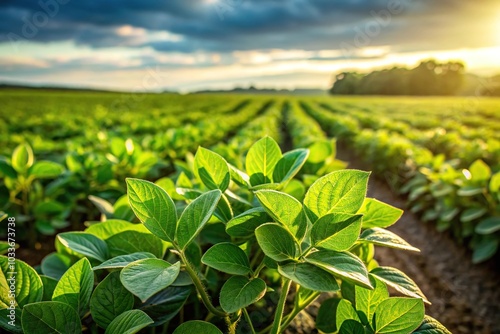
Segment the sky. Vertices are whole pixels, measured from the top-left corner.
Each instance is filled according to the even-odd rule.
[[[415,67],[421,60],[433,58],[442,61],[460,60],[465,62],[467,71],[478,75],[489,76],[500,73],[500,0],[494,0],[189,0],[84,0],[1,0],[0,5],[0,82],[99,88],[133,91],[151,91],[176,90],[184,92],[202,89],[224,89],[254,85],[261,88],[329,88],[335,73],[348,70],[364,72],[394,66]]]

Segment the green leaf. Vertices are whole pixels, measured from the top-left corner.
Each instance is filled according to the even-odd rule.
[[[191,293],[192,289],[191,286],[173,286],[175,283],[173,285],[159,292],[151,297],[141,305],[140,309],[147,313],[155,322],[157,326],[161,325],[175,317],[179,312],[185,303]]]
[[[10,297],[12,284],[16,285],[14,291],[15,295],[15,306],[22,308],[27,304],[41,301],[43,294],[43,285],[41,279],[35,270],[23,261],[9,257],[4,256],[0,256],[0,308],[6,308],[11,306],[12,298]]]
[[[356,309],[361,320],[363,324],[370,326],[377,307],[382,301],[389,298],[389,293],[387,288],[385,284],[381,281],[376,278],[372,275],[370,278],[371,284],[374,288],[370,290],[357,286],[355,288],[355,301]]]
[[[337,251],[341,251],[348,250],[355,243],[359,236],[361,229],[362,219],[362,215],[354,215],[346,214],[330,213],[318,219],[311,229],[311,241],[314,246]]]
[[[496,172],[492,177],[489,184],[489,190],[493,193],[495,193],[500,192],[500,172]]]
[[[105,215],[108,218],[112,217],[114,213],[114,209],[112,204],[106,200],[97,196],[89,195],[88,198],[97,208],[101,214]]]
[[[312,184],[305,196],[304,203],[306,212],[311,222],[315,222],[320,218],[330,213],[334,212],[349,213],[353,214],[357,212],[363,203],[366,193],[368,180],[370,173],[356,170],[343,170],[333,172],[319,179]]]
[[[339,331],[339,334],[365,334],[365,329],[361,323],[355,320],[349,319],[342,323],[342,325]]]
[[[175,236],[177,219],[175,204],[165,190],[151,182],[137,179],[126,178],[128,196],[131,208],[142,223],[156,236],[166,241],[172,242]]]
[[[341,300],[340,298],[329,298],[321,303],[316,319],[316,328],[325,333],[332,333],[337,332],[336,321],[332,321],[332,317],[336,314],[338,306]]]
[[[475,231],[476,233],[481,234],[490,234],[495,233],[495,232],[500,230],[500,217],[490,217],[483,220],[476,226]]]
[[[89,308],[89,304],[94,284],[94,275],[89,260],[86,258],[82,258],[67,270],[65,274],[62,276],[57,285],[51,300],[62,302],[72,307],[80,316],[84,316]]]
[[[407,334],[418,328],[424,319],[425,311],[423,301],[420,299],[401,297],[392,297],[381,302],[377,307],[375,314],[373,323],[377,334],[383,334],[387,333],[394,334]]]
[[[103,279],[95,289],[91,297],[90,304],[90,310],[93,320],[102,328],[106,329],[115,318],[124,312],[132,309],[134,305],[134,296],[124,287],[120,281],[120,274],[116,272],[110,274]]]
[[[197,333],[210,334],[223,334],[216,326],[210,323],[202,321],[197,320],[193,320],[184,323],[177,327],[173,333],[174,334],[193,334]]]
[[[296,199],[288,194],[272,190],[260,190],[255,193],[256,197],[267,212],[275,221],[283,225],[295,238],[298,243],[304,238],[307,228],[307,219],[302,209],[302,204]]]
[[[21,322],[25,334],[38,334],[42,333],[61,334],[69,334],[67,333],[77,334],[82,333],[80,318],[73,308],[67,304],[55,301],[48,301],[46,302],[40,302],[27,305],[23,309]]]
[[[310,263],[315,265],[351,283],[362,286],[368,289],[373,289],[373,288],[368,277],[368,272],[363,262],[353,254],[348,252],[338,252],[327,250],[322,250],[315,252],[308,255],[305,260]]]
[[[266,136],[252,145],[246,157],[246,170],[250,178],[250,182],[252,186],[269,183],[273,182],[272,178],[273,172],[276,165],[282,156],[281,150],[275,140],[270,137]]]
[[[147,252],[152,254],[158,258],[162,258],[164,253],[162,240],[150,233],[144,233],[128,230],[119,233],[111,237],[106,240],[111,256],[114,257],[139,252]]]
[[[64,167],[57,163],[50,161],[38,161],[28,170],[28,175],[38,179],[55,178],[62,174],[64,171]]]
[[[16,179],[17,177],[17,173],[16,171],[7,161],[0,159],[0,172],[7,178]]]
[[[361,209],[357,212],[363,215],[363,219],[362,228],[364,229],[371,228],[375,227],[386,228],[394,224],[398,220],[399,220],[403,213],[403,210],[397,208],[372,198],[366,198]]]
[[[109,238],[121,232],[130,230],[142,232],[149,233],[149,230],[142,224],[134,224],[130,222],[122,220],[114,219],[109,219],[105,221],[93,224],[86,229],[85,232],[96,236],[101,239],[106,241]]]
[[[179,220],[177,228],[176,237],[179,245],[183,250],[198,234],[211,217],[213,214],[221,197],[221,191],[217,189],[218,190],[213,190],[203,194],[197,198],[186,207]]]
[[[290,263],[282,266],[278,266],[278,270],[280,274],[288,278],[298,284],[308,289],[327,292],[334,291],[338,291],[339,287],[336,280],[333,275],[318,267],[309,263]]]
[[[33,165],[34,161],[34,156],[33,151],[30,145],[24,143],[16,147],[12,155],[12,166],[17,172],[22,173],[26,171]]]
[[[372,243],[376,245],[406,250],[411,251],[420,252],[419,249],[412,246],[403,239],[392,232],[381,228],[371,228],[363,232],[359,238],[359,241]]]
[[[273,223],[267,223],[260,226],[254,231],[259,245],[265,254],[272,259],[278,262],[284,261],[297,258],[299,251],[299,247],[292,235],[284,228],[280,225]]]
[[[462,186],[457,192],[458,195],[464,197],[469,197],[483,193],[484,188],[481,186]]]
[[[228,164],[230,172],[231,179],[237,184],[242,187],[248,188],[250,185],[250,177],[245,173],[234,166],[230,164]]]
[[[397,269],[390,267],[378,267],[371,270],[370,274],[375,276],[386,284],[390,286],[399,292],[405,295],[416,298],[421,298],[426,304],[431,304],[422,292],[418,287],[416,283],[405,274]]]
[[[105,332],[105,334],[134,334],[138,332],[142,329],[152,324],[153,320],[144,312],[140,310],[134,309],[135,310],[130,310],[123,313],[118,316],[110,323]]]
[[[278,161],[273,172],[273,181],[277,183],[285,182],[291,180],[300,170],[305,163],[309,155],[309,149],[296,149],[283,154],[282,158]]]
[[[493,236],[486,236],[475,245],[473,253],[472,262],[475,264],[482,262],[492,257],[497,251],[500,242],[497,237]]]
[[[113,258],[108,260],[97,266],[93,267],[93,270],[111,269],[115,269],[122,268],[135,261],[143,259],[151,258],[155,258],[155,255],[147,252],[136,252],[134,253],[117,256]]]
[[[481,217],[487,213],[488,212],[487,208],[481,207],[477,207],[475,208],[470,208],[462,212],[461,216],[460,217],[460,221],[464,223],[470,222]]]
[[[421,324],[412,334],[451,334],[451,332],[446,329],[442,324],[433,318],[429,316],[425,315],[424,318],[423,322]]]
[[[340,329],[345,321],[352,320],[359,322],[361,322],[357,313],[351,302],[345,299],[341,299],[339,303],[338,304],[336,311],[336,327]]]
[[[250,264],[247,256],[243,250],[237,246],[231,243],[219,243],[208,249],[201,259],[202,263],[217,270],[234,275],[245,275],[251,272]]]
[[[63,254],[55,253],[51,253],[44,258],[41,263],[41,270],[43,274],[53,278],[59,280],[71,265],[71,259]]]
[[[194,158],[194,173],[203,183],[209,190],[219,189],[223,192],[228,188],[230,180],[230,174],[228,165],[224,158],[223,158],[218,154],[202,147],[199,147]]]
[[[42,301],[51,301],[52,299],[53,294],[58,282],[58,280],[48,276],[40,275],[41,281],[42,279],[43,289],[43,296]]]
[[[232,219],[233,217],[233,212],[229,201],[225,194],[222,194],[222,195],[219,201],[216,209],[214,212],[214,214],[221,222],[226,223]]]
[[[166,261],[159,259],[142,259],[131,263],[122,269],[120,275],[120,279],[124,287],[138,297],[144,302],[145,301],[156,293],[172,284],[180,273],[180,262],[178,262],[173,265]]]
[[[9,333],[20,334],[24,333],[22,326],[21,321],[15,320],[20,318],[23,310],[16,308],[13,310],[6,308],[0,310],[0,328],[2,328]],[[11,321],[15,321],[14,323]]]
[[[266,283],[260,278],[249,279],[243,276],[233,276],[227,280],[222,287],[220,294],[220,304],[223,310],[228,313],[233,313],[258,301],[265,295],[266,289]]]
[[[227,223],[226,227],[226,231],[230,236],[235,237],[249,237],[253,235],[256,228],[265,223],[270,221],[270,218],[267,214],[264,208],[260,207],[256,207],[251,209],[250,209],[235,217]]]
[[[470,166],[469,170],[471,174],[471,180],[479,182],[487,181],[490,179],[491,175],[491,170],[489,166],[481,160],[477,160]]]
[[[60,233],[57,237],[61,244],[78,253],[91,258],[102,262],[107,260],[109,257],[109,253],[107,244],[99,238],[93,235],[83,232],[66,232]]]

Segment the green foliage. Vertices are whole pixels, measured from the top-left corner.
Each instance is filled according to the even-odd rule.
[[[201,149],[183,171],[183,179],[172,182],[161,181],[157,184],[137,179],[127,179],[128,198],[140,224],[114,219],[92,223],[82,232],[67,232],[59,234],[56,240],[56,251],[41,262],[42,279],[30,266],[16,262],[29,284],[19,286],[17,307],[22,314],[22,326],[25,333],[53,332],[60,333],[79,333],[84,328],[90,328],[96,333],[136,333],[147,327],[157,333],[167,329],[176,333],[220,333],[225,323],[228,333],[234,333],[243,321],[255,331],[275,334],[284,331],[291,321],[323,292],[331,292],[334,297],[322,303],[317,320],[317,327],[325,332],[354,333],[409,333],[421,326],[434,326],[430,320],[423,325],[425,297],[413,281],[395,268],[379,267],[373,259],[373,244],[408,250],[417,250],[383,226],[393,225],[402,212],[383,203],[365,198],[369,173],[355,170],[334,171],[318,178],[309,186],[303,200],[286,193],[287,185],[301,172],[297,166],[306,165],[307,149],[284,155],[272,138],[264,137],[249,149],[246,172],[238,171],[218,155],[206,149]],[[247,313],[269,303],[275,303],[276,315],[256,324]],[[407,297],[390,297],[386,286],[390,286]],[[7,301],[7,285],[4,278],[2,285],[2,300]],[[378,214],[377,208],[388,214]],[[369,222],[364,225],[365,214]]]

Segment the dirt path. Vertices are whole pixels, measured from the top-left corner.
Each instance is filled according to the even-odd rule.
[[[406,252],[377,246],[376,253],[376,258],[381,265],[395,267],[403,271],[413,279],[432,303],[427,309],[427,313],[440,321],[454,334],[470,333],[479,334],[500,334],[500,263],[494,261],[474,266],[471,261],[471,254],[457,243],[447,233],[438,233],[431,223],[425,224],[417,216],[406,210],[401,220],[389,229],[402,237],[414,246],[420,249],[421,253]],[[394,195],[386,184],[372,176],[369,186],[368,195],[400,208],[405,208],[405,201],[398,196]],[[349,168],[369,170],[346,150],[339,150],[339,159],[350,162]]]

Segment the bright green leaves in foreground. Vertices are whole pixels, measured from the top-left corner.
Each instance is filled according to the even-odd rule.
[[[220,243],[211,247],[203,256],[201,260],[203,263],[217,270],[234,275],[245,275],[251,272],[250,264],[247,256],[243,250],[237,246],[231,243]]]
[[[224,283],[220,293],[220,302],[223,310],[229,313],[233,313],[256,302],[263,297],[266,291],[266,283],[260,278],[251,279],[241,276],[234,276]]]
[[[160,187],[150,182],[136,179],[127,179],[127,187],[129,202],[131,207],[136,215],[149,230],[158,237],[166,241],[173,242],[175,235],[177,218],[175,206],[169,195]]]
[[[30,304],[25,306],[22,313],[22,326],[25,334],[51,333],[64,334],[68,333],[77,334],[82,332],[80,318],[74,308],[65,303],[54,301],[49,301],[45,302],[42,302]]]
[[[250,182],[253,186],[261,184],[271,183],[274,169],[276,165],[282,156],[281,150],[276,142],[270,137],[264,137],[255,143],[250,149],[246,158],[246,168],[247,172],[250,177]]]
[[[228,188],[230,180],[230,171],[227,162],[220,155],[202,147],[200,147],[197,152],[194,161],[194,171],[195,173],[209,190],[219,189],[223,192]]]
[[[308,217],[313,223],[320,218],[332,212],[347,213],[355,214],[362,205],[364,201],[367,189],[368,178],[371,173],[355,170],[343,170],[331,173],[317,180],[309,189],[305,196],[304,203]]]
[[[35,270],[24,262],[19,260],[13,260],[9,261],[9,258],[5,256],[0,256],[0,308],[6,308],[11,306],[10,288],[13,284],[15,287],[15,306],[20,308],[29,303],[37,302],[42,300],[43,291],[42,282],[39,276]]]
[[[299,254],[299,247],[293,236],[282,226],[274,223],[266,223],[255,230],[255,234],[260,247],[267,256],[274,260],[279,262],[289,260],[296,259]]]

